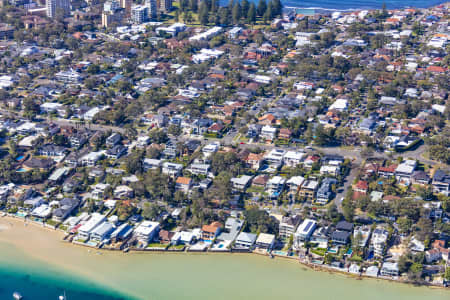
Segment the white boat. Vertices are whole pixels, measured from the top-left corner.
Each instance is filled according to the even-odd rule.
[[[59,300],[67,300],[65,292],[64,291],[64,295],[60,295],[59,298]]]
[[[21,294],[18,292],[14,292],[13,294],[13,298],[17,300],[21,300],[23,298]]]

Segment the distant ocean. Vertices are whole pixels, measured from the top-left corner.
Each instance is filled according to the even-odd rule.
[[[361,1],[355,0],[281,0],[285,8],[313,8],[319,10],[327,10],[336,11],[368,9],[378,9],[382,7],[385,2],[388,9],[395,9],[409,7],[425,8],[438,5],[446,2],[446,0],[365,0]],[[258,0],[254,0],[257,4]]]

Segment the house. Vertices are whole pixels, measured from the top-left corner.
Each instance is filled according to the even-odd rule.
[[[52,211],[52,220],[56,222],[61,222],[65,220],[79,205],[80,204],[80,200],[76,198],[63,198],[63,199],[59,201],[58,205],[60,206]]]
[[[212,241],[217,237],[221,230],[222,226],[219,222],[214,222],[209,225],[203,225],[202,228],[202,239],[205,241]]]
[[[266,190],[269,195],[270,199],[277,199],[281,193],[283,189],[286,182],[286,179],[280,176],[274,176],[267,182],[266,186]]]
[[[270,165],[274,166],[276,168],[280,167],[282,165],[284,156],[285,156],[286,152],[285,150],[281,149],[273,148],[270,152],[269,151],[265,157],[265,161]]]
[[[260,249],[265,249],[270,251],[273,247],[275,242],[275,235],[271,234],[263,233],[261,233],[256,240],[256,247]]]
[[[127,152],[127,148],[125,146],[121,145],[116,145],[106,151],[106,156],[108,159],[112,159],[114,160],[118,159],[122,156]]]
[[[36,169],[38,169],[42,171],[51,169],[54,164],[54,161],[51,159],[47,159],[45,158],[41,159],[33,157],[23,163],[23,167],[29,170]]]
[[[242,232],[240,232],[235,241],[235,248],[244,249],[251,249],[254,245],[256,241],[257,237],[257,235],[252,233]]]
[[[419,170],[418,171],[414,171],[411,178],[413,184],[428,185],[430,182],[430,178],[426,172]]]
[[[439,169],[435,173],[432,180],[433,191],[436,193],[440,193],[449,196],[450,192],[450,174],[448,174],[444,171]]]
[[[70,170],[70,169],[66,167],[62,167],[57,169],[49,176],[48,180],[53,183],[60,183],[63,179],[63,178],[69,174]]]
[[[341,231],[352,232],[353,230],[353,226],[355,226],[351,223],[346,221],[341,221],[336,224],[336,230]]]
[[[366,246],[370,236],[371,232],[371,230],[369,226],[359,226],[355,228],[353,235],[353,246],[357,246],[362,248]]]
[[[97,162],[98,161],[103,157],[103,153],[101,152],[90,152],[82,157],[81,160],[81,165],[91,167],[95,166]]]
[[[301,220],[300,216],[296,215],[295,216],[289,217],[283,217],[279,225],[279,237],[285,239],[289,238],[291,236],[295,233],[297,228],[299,225]]]
[[[127,241],[132,234],[133,232],[133,227],[127,223],[123,223],[123,224],[119,226],[111,233],[110,237],[111,241],[115,243],[120,242]]]
[[[319,183],[318,181],[307,179],[303,184],[299,192],[299,197],[308,201],[312,201],[314,199]]]
[[[389,262],[384,262],[380,271],[380,275],[383,276],[395,277],[399,275],[399,270],[398,265],[397,263]]]
[[[310,219],[306,219],[301,223],[303,224],[299,225],[295,233],[294,234],[294,248],[298,249],[303,246],[304,242],[309,241],[313,233],[317,226],[317,222],[314,220]]]
[[[47,145],[43,145],[38,151],[38,155],[52,157],[64,156],[66,151],[67,151],[65,147],[55,145],[51,144],[45,144]]]
[[[243,176],[232,178],[231,179],[232,186],[234,190],[240,191],[244,192],[246,190],[250,183],[253,177],[252,176],[244,175]]]
[[[333,178],[329,178],[327,177],[322,181],[321,185],[317,191],[316,198],[316,203],[323,205],[327,204],[329,200],[333,197],[334,193],[332,189],[332,186],[337,184],[337,180]]]
[[[87,142],[87,135],[82,133],[74,133],[76,134],[72,134],[69,138],[69,140],[71,147],[75,148],[79,148]]]
[[[283,162],[285,166],[290,167],[295,167],[301,163],[303,159],[306,155],[304,152],[294,151],[288,151],[284,154],[283,158]]]
[[[109,222],[103,222],[93,230],[92,231],[90,235],[90,239],[94,241],[100,242],[108,238],[110,234],[114,231],[114,229],[113,225]]]
[[[108,184],[98,183],[92,187],[91,196],[94,199],[101,200],[99,199],[104,199],[105,195],[106,197],[106,192],[110,187],[110,185]]]
[[[151,169],[151,170],[160,169],[160,168],[162,164],[162,160],[156,159],[144,158],[143,161],[143,168],[146,172]]]
[[[367,181],[360,180],[353,186],[353,190],[356,192],[364,194],[367,194],[369,187]]]
[[[387,242],[388,236],[388,231],[382,227],[381,226],[377,226],[374,231],[373,231],[370,245],[370,249],[374,252],[374,255],[378,257],[382,257]]]
[[[133,233],[133,237],[139,242],[146,244],[153,240],[156,236],[159,231],[161,225],[157,222],[147,221],[143,221],[134,229]]]
[[[262,163],[264,159],[264,154],[260,153],[262,154],[249,153],[245,161],[248,166],[255,170],[259,170],[261,167]]]
[[[292,176],[286,183],[286,184],[288,188],[288,193],[289,199],[294,200],[295,200],[303,183],[304,183],[304,177],[300,176]]]
[[[279,139],[290,140],[292,133],[292,131],[286,128],[282,128],[279,130],[278,137]]]
[[[275,138],[277,130],[276,128],[269,125],[266,125],[261,128],[261,131],[259,136],[262,140],[272,142]]]
[[[437,249],[430,249],[432,250],[427,250],[425,253],[425,258],[427,263],[430,264],[436,261],[438,261],[442,259],[442,257],[441,252]]]
[[[351,233],[346,231],[341,231],[335,230],[331,235],[331,240],[333,244],[340,245],[345,245],[348,243]]]
[[[187,170],[188,171],[195,175],[202,175],[207,176],[209,172],[210,168],[210,164],[194,163],[193,162]]]
[[[160,230],[159,233],[158,239],[161,244],[170,244],[170,243],[172,239],[175,234],[176,233],[168,231],[166,230]]]
[[[394,176],[395,174],[395,170],[396,170],[398,165],[397,164],[393,164],[388,166],[383,167],[379,167],[378,171],[378,175],[385,178],[389,178]]]
[[[305,168],[310,169],[312,168],[314,164],[319,162],[320,161],[320,157],[316,155],[310,155],[305,159],[303,164]]]
[[[255,177],[252,182],[252,186],[259,187],[265,187],[270,178],[269,176],[265,174],[262,174]]]
[[[123,199],[132,198],[134,194],[133,189],[125,185],[118,185],[114,190],[114,197],[116,198]]]
[[[164,162],[162,166],[162,173],[167,175],[173,178],[176,177],[178,177],[180,175],[184,165],[175,163],[168,162]]]
[[[232,217],[228,217],[225,223],[225,230],[220,233],[217,237],[217,241],[224,241],[231,242],[235,240],[239,233],[242,228],[244,221],[240,219]]]
[[[340,171],[340,167],[339,166],[331,165],[322,165],[319,172],[320,172],[321,176],[322,175],[328,176],[327,175],[335,177],[339,175]]]
[[[417,164],[418,163],[414,160],[407,160],[398,165],[395,171],[395,177],[397,181],[401,182],[405,182],[407,186],[411,182],[411,178],[413,174]]]
[[[175,188],[177,190],[179,190],[187,194],[191,188],[193,184],[193,182],[191,178],[183,177],[179,177],[176,179]]]
[[[97,213],[93,213],[87,222],[82,225],[82,226],[78,228],[78,236],[80,239],[87,240],[89,239],[91,234],[94,229],[106,220],[106,218],[104,215]]]

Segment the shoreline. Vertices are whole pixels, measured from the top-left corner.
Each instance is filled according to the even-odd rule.
[[[263,253],[255,251],[249,252],[217,251],[178,251],[158,250],[144,251],[135,249],[131,249],[126,254],[122,251],[101,248],[99,249],[80,244],[76,244],[68,242],[63,239],[66,233],[60,230],[46,227],[32,221],[26,221],[20,218],[7,215],[0,218],[0,234],[5,231],[14,231],[14,226],[24,224],[28,224],[23,227],[28,234],[32,233],[27,228],[30,224],[34,226],[35,230],[43,229],[51,235],[54,243],[56,243],[67,249],[76,249],[77,252],[83,249],[88,249],[88,253],[94,254],[94,248],[97,255],[109,254],[117,256],[129,256],[146,255],[151,256],[155,254],[163,255],[167,254],[202,255],[213,255],[228,254],[254,256],[261,256],[270,257],[269,253]],[[421,283],[419,284],[409,281],[385,277],[375,277],[366,275],[362,273],[357,274],[351,273],[343,269],[339,269],[322,265],[314,264],[303,261],[297,257],[292,257],[274,254],[273,256],[284,260],[297,263],[306,269],[315,272],[327,273],[334,275],[340,275],[345,278],[358,280],[369,279],[373,279],[380,282],[389,282],[403,284],[416,287],[424,287],[433,289],[450,290],[449,288],[441,285],[437,285],[430,283]],[[49,257],[45,258],[38,255],[33,255],[33,251],[19,247],[23,251],[36,259],[49,263],[54,263]],[[67,270],[72,268],[67,264],[56,263],[55,265]],[[6,229],[1,220],[5,220],[11,227]],[[13,246],[17,247],[19,243],[10,242]],[[80,275],[87,275],[83,272],[80,272]],[[11,226],[11,222],[16,223]],[[56,235],[51,234],[51,232],[56,233]],[[9,241],[5,240],[6,244]],[[54,237],[59,236],[59,238]],[[70,250],[65,251],[70,252]]]
[[[370,12],[382,9],[381,2],[379,7],[365,7],[343,8],[322,7],[318,6],[305,6],[285,5],[282,10],[288,11],[300,9],[309,10],[314,10],[318,14],[330,14],[334,12],[349,13],[366,10]],[[391,8],[388,7],[387,10],[402,10],[411,8],[414,9],[430,9],[439,6],[444,5],[448,5],[450,2],[448,1],[443,1],[442,3],[430,5],[430,6],[419,7],[408,5],[403,6],[399,7]]]

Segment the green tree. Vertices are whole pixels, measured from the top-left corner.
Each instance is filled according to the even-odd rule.
[[[232,11],[232,16],[233,22],[234,24],[238,24],[240,20],[241,16],[241,7],[238,1],[234,4]]]
[[[257,8],[257,15],[261,17],[264,15],[267,9],[267,4],[265,0],[259,0]]]
[[[256,20],[256,8],[254,3],[252,2],[249,7],[247,14],[247,23],[251,24],[255,24]]]

